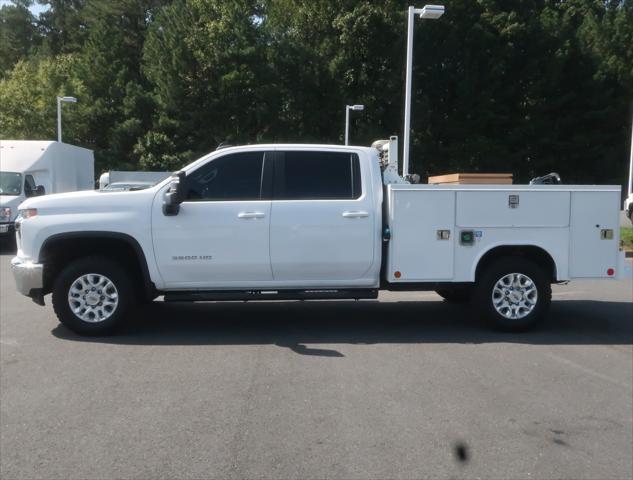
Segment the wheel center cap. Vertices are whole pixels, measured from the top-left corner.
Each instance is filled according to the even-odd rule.
[[[522,298],[523,297],[522,293],[517,291],[512,291],[509,296],[511,301],[514,303],[518,303]]]
[[[87,294],[86,299],[86,303],[91,306],[97,305],[98,304],[100,300],[100,296],[98,294],[94,293],[90,292],[92,293]]]

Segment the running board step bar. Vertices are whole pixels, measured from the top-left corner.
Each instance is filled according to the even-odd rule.
[[[165,302],[192,301],[249,301],[272,300],[304,300],[349,299],[376,299],[378,296],[378,289],[348,289],[344,290],[332,289],[311,289],[307,290],[253,290],[243,291],[239,290],[217,291],[174,291],[165,293],[164,298]]]

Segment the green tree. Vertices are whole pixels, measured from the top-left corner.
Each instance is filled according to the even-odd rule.
[[[106,3],[95,0],[89,0],[84,7],[83,14],[86,18],[88,33],[80,52],[75,72],[85,85],[87,97],[84,101],[89,105],[87,127],[91,134],[91,147],[95,149],[96,164],[99,170],[110,168],[139,168],[139,158],[134,152],[135,142],[149,129],[153,106],[152,98],[140,69],[140,64],[146,33],[155,9],[164,2],[157,0],[112,0]]]
[[[143,70],[152,85],[157,108],[152,129],[137,143],[137,151],[142,152],[144,165],[163,165],[164,161],[176,164],[171,150],[178,152],[176,156],[182,163],[194,155],[211,150],[224,141],[244,143],[266,139],[267,130],[275,115],[275,100],[271,85],[272,72],[267,63],[261,26],[262,13],[260,3],[250,0],[227,2],[212,0],[178,0],[160,11],[149,31],[144,51]],[[167,160],[162,159],[158,149],[168,144]]]
[[[623,145],[620,127],[626,121],[619,106],[626,103],[626,96],[614,83],[601,81],[595,74],[598,67],[583,49],[579,37],[583,24],[593,17],[600,19],[606,10],[602,3],[589,0],[558,2],[527,0],[512,3],[493,0],[481,0],[477,2],[452,3],[450,12],[437,22],[430,22],[416,31],[416,52],[424,52],[423,57],[417,57],[414,79],[413,166],[422,163],[422,174],[452,171],[510,171],[520,182],[555,169],[560,172],[564,181],[597,181],[612,178],[618,160],[614,155],[613,145]]]
[[[68,110],[68,139],[95,150],[98,168],[145,168],[176,169],[195,156],[215,148],[220,142],[241,143],[294,141],[342,142],[345,103],[364,103],[367,110],[352,118],[352,142],[362,144],[402,132],[407,1],[395,0],[113,0],[37,0],[50,8],[35,20],[28,11],[29,0],[17,0],[0,11],[3,38],[18,39],[0,44],[4,80],[0,84],[2,137],[54,136],[54,96],[73,93],[81,102]],[[422,175],[455,171],[509,171],[519,182],[555,169],[568,182],[623,182],[629,141],[629,111],[633,95],[633,0],[452,0],[441,20],[415,22],[411,169]]]
[[[36,20],[28,8],[32,5],[32,0],[14,0],[13,4],[0,6],[0,78],[6,75],[18,61],[27,57],[34,47],[38,45],[41,39],[36,24]]]
[[[81,80],[74,76],[74,70],[78,59],[71,55],[63,55],[50,59],[20,60],[6,78],[0,81],[0,139],[22,139],[51,140],[56,139],[56,96],[71,95],[81,99],[86,97],[86,90]],[[64,141],[81,145],[90,145],[89,133],[86,127],[86,121],[90,113],[86,103],[65,104],[63,112]]]
[[[38,0],[36,1],[46,9],[39,15],[38,22],[39,26],[44,36],[43,46],[44,54],[48,56],[54,56],[63,53],[71,53],[79,51],[87,35],[86,19],[90,16],[86,15],[85,8],[87,0]]]

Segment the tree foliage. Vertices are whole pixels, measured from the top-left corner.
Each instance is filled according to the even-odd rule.
[[[35,46],[40,43],[40,38],[35,18],[31,13],[29,9],[32,3],[30,0],[15,1],[13,4],[4,5],[0,7],[0,78],[6,75],[18,61],[28,56]]]
[[[99,168],[174,169],[223,142],[234,144],[262,142],[342,142],[345,103],[363,103],[367,109],[352,116],[351,140],[359,145],[402,132],[407,2],[396,0],[113,0],[37,0],[48,8],[36,19],[29,11],[30,0],[16,0],[0,9],[0,131],[1,138],[54,138],[55,95],[75,95],[80,103],[64,106],[64,140],[95,149]],[[460,171],[511,171],[520,182],[555,169],[566,182],[624,182],[633,86],[633,0],[452,0],[440,21],[415,21],[411,167],[422,175]]]

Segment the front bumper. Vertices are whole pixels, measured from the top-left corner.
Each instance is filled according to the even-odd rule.
[[[11,268],[16,284],[17,290],[24,295],[31,297],[41,296],[43,285],[43,276],[44,266],[41,264],[33,263],[25,260],[19,257],[14,257],[11,261]]]

